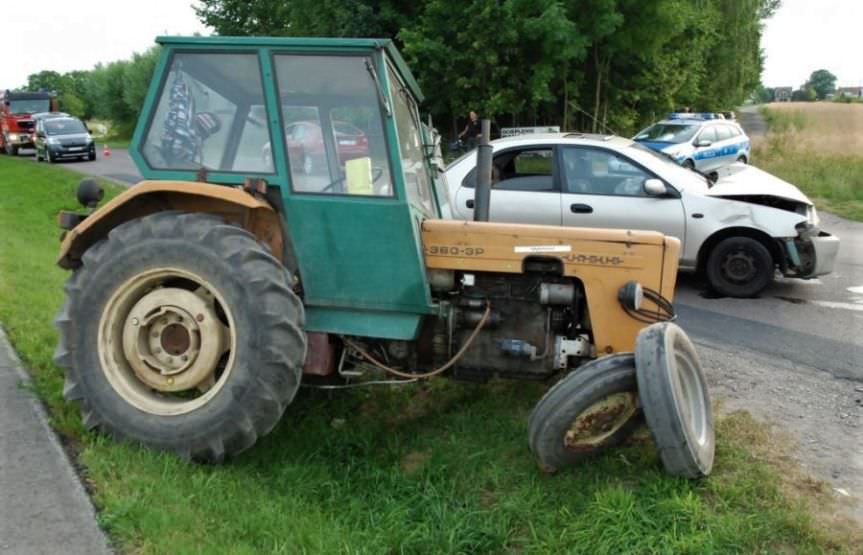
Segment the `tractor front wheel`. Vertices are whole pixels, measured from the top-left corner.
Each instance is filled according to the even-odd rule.
[[[620,443],[632,432],[640,420],[641,412],[639,408],[634,357],[631,353],[608,356],[584,364],[565,377],[546,393],[531,413],[528,426],[529,444],[542,469],[550,473],[571,465],[588,456],[596,454]]]
[[[66,283],[66,302],[56,320],[61,336],[54,360],[66,369],[65,399],[80,401],[84,426],[103,430],[113,435],[195,460],[216,462],[245,450],[273,428],[298,390],[306,348],[303,306],[290,288],[287,271],[246,231],[211,215],[164,212],[124,223],[86,251],[81,264]]]

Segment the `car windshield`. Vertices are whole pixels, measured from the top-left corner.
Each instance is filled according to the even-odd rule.
[[[640,141],[651,141],[675,144],[690,141],[699,129],[698,125],[684,124],[675,124],[657,123],[638,134],[634,139]]]
[[[87,133],[87,129],[80,120],[72,118],[58,118],[56,119],[45,120],[44,126],[46,134],[50,136]]]
[[[47,99],[19,99],[19,100],[10,100],[10,112],[14,114],[31,114],[39,112],[45,112],[50,110],[50,101]]]

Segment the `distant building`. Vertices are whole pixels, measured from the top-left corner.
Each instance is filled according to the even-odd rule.
[[[863,98],[863,86],[850,87],[839,87],[836,92],[836,96],[847,96],[859,98]]]
[[[792,100],[792,95],[793,87],[775,87],[774,90],[774,101],[779,102],[788,102]]]

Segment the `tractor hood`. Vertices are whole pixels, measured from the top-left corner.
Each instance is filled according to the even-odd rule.
[[[746,197],[772,197],[804,204],[808,206],[812,205],[811,200],[795,186],[777,177],[750,165],[736,163],[718,170],[719,179],[705,194],[709,196],[746,200]]]

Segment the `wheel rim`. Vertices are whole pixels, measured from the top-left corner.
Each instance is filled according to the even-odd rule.
[[[566,432],[564,438],[564,444],[566,448],[577,451],[594,449],[616,433],[622,427],[626,424],[635,413],[638,407],[637,393],[632,392],[619,392],[607,396],[597,401],[577,416]]]
[[[205,405],[221,390],[233,369],[236,336],[233,316],[218,291],[207,281],[194,273],[172,268],[160,268],[141,273],[122,284],[108,301],[99,324],[98,347],[102,370],[109,383],[122,398],[142,411],[163,416],[188,413]]]
[[[681,349],[675,349],[674,359],[675,363],[674,384],[682,421],[690,431],[691,438],[701,447],[708,442],[708,425],[707,402],[705,398],[706,387],[702,380],[701,375],[698,371],[696,361],[692,360],[688,354]]]
[[[757,269],[754,256],[743,250],[738,250],[725,256],[721,265],[723,273],[730,281],[737,283],[745,283],[751,281],[757,273]]]

